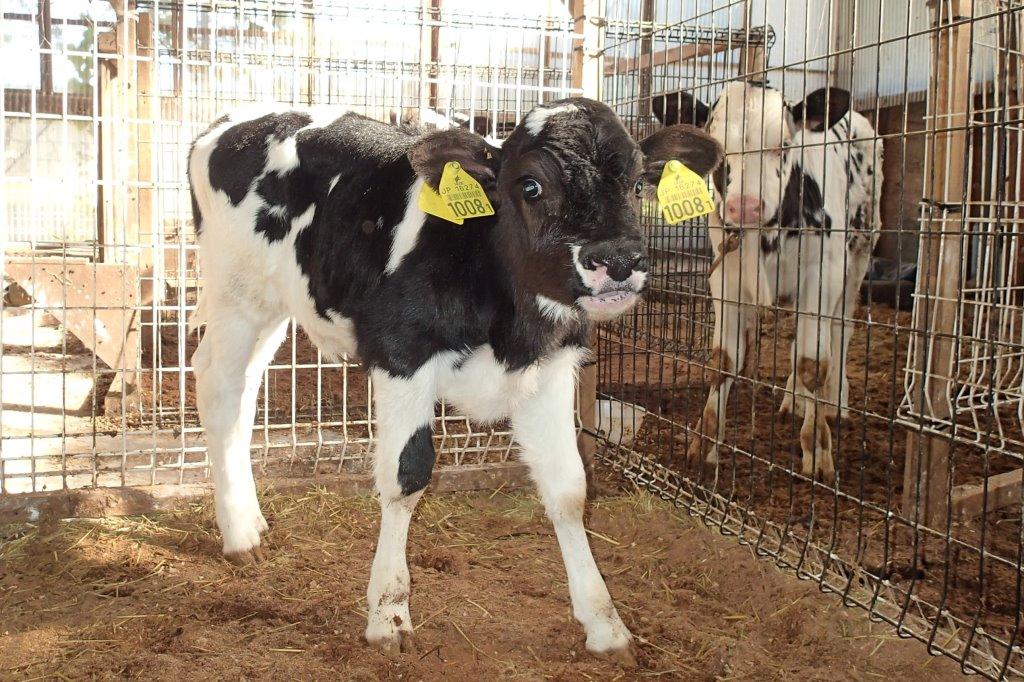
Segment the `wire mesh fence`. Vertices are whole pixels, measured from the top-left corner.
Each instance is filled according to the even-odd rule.
[[[652,205],[645,220],[652,256],[650,292],[632,318],[601,329],[598,341],[599,452],[604,461],[806,579],[959,661],[963,669],[994,679],[1024,675],[1021,626],[1022,548],[1022,390],[1021,102],[1023,4],[1014,0],[946,0],[888,3],[877,0],[668,0],[608,0],[606,6],[603,96],[640,136],[669,121],[704,124],[726,146],[726,163],[713,182],[719,207],[706,224],[667,225]],[[815,90],[841,87],[850,97],[817,95],[824,119],[813,120]],[[864,240],[873,246],[861,278]]]
[[[587,91],[609,103],[638,138],[675,119],[706,123],[726,146],[727,164],[714,180],[720,210],[705,223],[666,224],[653,204],[644,210],[652,266],[646,300],[629,318],[598,330],[596,424],[603,461],[782,565],[991,679],[1024,675],[1021,626],[1024,381],[1021,88],[1024,3],[1014,0],[783,0],[590,0],[567,3],[533,0],[498,7],[461,0],[398,0],[382,3],[305,0],[169,1],[4,0],[0,6],[2,53],[0,135],[5,294],[0,314],[0,506],[22,493],[202,481],[207,465],[188,362],[199,338],[185,329],[202,280],[197,267],[184,164],[191,140],[225,109],[257,103],[351,108],[381,120],[455,123],[501,138],[533,104]],[[327,362],[295,325],[265,374],[254,437],[255,460],[266,473],[290,476],[361,470],[374,436],[372,387],[356,361]],[[506,429],[475,426],[441,406],[435,432],[442,464],[505,463],[515,448]],[[824,87],[844,88],[849,100],[827,97],[818,123],[813,93]],[[594,93],[580,67],[598,67]]]
[[[288,0],[209,2],[201,0],[5,0],[0,7],[3,61],[0,147],[4,160],[0,212],[5,228],[5,293],[0,328],[3,337],[0,438],[0,495],[88,488],[205,481],[207,462],[194,400],[190,360],[199,338],[185,329],[203,279],[198,271],[185,165],[190,142],[218,115],[233,108],[272,103],[298,107],[336,106],[387,121],[466,126],[501,139],[534,104],[579,93],[572,71],[574,24],[567,9],[557,2],[534,0],[493,8],[458,0],[404,0],[382,3]],[[361,470],[373,436],[372,386],[356,361],[327,362],[295,325],[265,374],[252,448],[262,470],[295,476]],[[441,464],[457,465],[507,461],[512,443],[505,427],[481,428],[441,406],[435,431]]]

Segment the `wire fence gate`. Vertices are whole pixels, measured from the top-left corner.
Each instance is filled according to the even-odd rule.
[[[839,281],[859,305],[836,311],[783,301],[784,253],[772,267],[772,218],[764,213],[748,238],[709,275],[719,253],[709,241],[729,207],[702,224],[666,225],[652,206],[647,227],[652,257],[650,292],[632,318],[599,330],[597,371],[599,455],[630,478],[844,600],[960,662],[962,669],[994,679],[1024,676],[1021,626],[1024,321],[1022,115],[1024,111],[1023,4],[1017,0],[914,0],[903,4],[869,0],[608,0],[603,9],[602,96],[640,136],[660,125],[654,114],[700,119],[702,102],[711,108],[711,132],[727,130],[725,187],[750,184],[765,203],[787,191],[786,179],[767,172],[788,155],[808,169],[837,154],[840,194],[821,188],[832,228],[852,243],[866,216],[854,215],[852,194],[864,190],[877,204],[880,232],[863,285],[842,259],[795,265],[821,275],[809,293],[823,297],[830,268],[847,268]],[[841,119],[834,128],[858,139],[795,137],[779,146],[779,129],[800,129],[797,104],[823,86],[843,88],[868,127]],[[815,317],[832,326],[831,376],[838,386],[832,396],[793,387],[802,335],[821,333]],[[779,414],[786,400],[824,415],[837,477],[813,477],[802,465],[808,445],[803,416]],[[884,151],[882,187],[864,181],[864,149]],[[809,225],[796,221],[783,243],[819,249]],[[788,119],[771,120],[772,94],[764,85],[781,92],[792,107]],[[730,336],[714,331],[719,314],[728,328],[733,316],[747,326]],[[836,368],[845,366],[849,379],[840,401]],[[804,201],[811,189],[791,184]],[[708,282],[718,275],[725,283],[716,291]],[[723,425],[709,425],[708,408]]]
[[[843,87],[870,130],[857,144],[884,153],[881,186],[865,185],[879,212],[879,234],[865,279],[843,274],[838,285],[859,305],[827,311],[759,297],[765,275],[756,245],[776,226],[746,224],[739,251],[717,259],[722,217],[668,226],[652,203],[643,214],[652,259],[648,297],[633,314],[596,332],[597,365],[584,372],[579,414],[601,461],[827,590],[991,679],[1024,676],[1021,627],[1024,373],[1021,123],[1024,110],[1021,0],[660,0],[523,0],[512,9],[466,0],[400,0],[365,4],[335,0],[112,0],[3,0],[0,11],[5,71],[0,77],[5,296],[0,313],[0,520],[148,511],[170,496],[203,489],[208,473],[188,362],[198,340],[184,328],[200,287],[184,166],[190,141],[221,111],[251,102],[344,105],[385,121],[458,122],[499,139],[536,103],[583,93],[609,103],[638,138],[653,131],[668,114],[693,117],[739,82],[761,93],[741,107],[762,117],[740,121],[741,140],[725,137],[728,164],[764,197],[785,194],[782,177],[762,177],[785,154],[808,167],[829,153],[853,167],[852,141],[768,140],[766,84],[794,105],[823,86]],[[361,476],[374,435],[372,387],[356,362],[327,363],[294,326],[265,375],[253,443],[256,467],[277,480]],[[448,487],[477,487],[522,476],[507,429],[478,427],[440,407],[434,436]],[[805,391],[792,351],[811,328],[819,337],[826,324],[838,341],[828,359],[850,377],[834,397]],[[829,438],[836,479],[805,472],[803,423],[810,412],[814,439]],[[855,235],[847,200],[826,187],[822,201],[841,240]],[[709,273],[724,279],[737,274],[751,297],[709,287]],[[716,327],[732,315],[744,321],[743,333],[724,343]],[[803,227],[785,225],[798,252],[815,237]],[[722,421],[715,430],[704,417],[709,404]],[[809,358],[821,369],[822,343]],[[777,414],[788,396],[794,414]],[[784,126],[799,128],[791,107]],[[733,187],[723,172],[715,185]]]

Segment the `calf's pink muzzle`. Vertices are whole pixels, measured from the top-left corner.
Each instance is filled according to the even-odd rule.
[[[729,197],[725,203],[725,217],[728,222],[735,224],[744,224],[755,223],[760,220],[763,206],[759,198],[747,196]]]

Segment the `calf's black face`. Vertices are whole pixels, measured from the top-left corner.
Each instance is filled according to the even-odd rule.
[[[450,130],[427,135],[411,148],[408,155],[415,171],[435,188],[445,163],[455,160],[484,187],[498,215],[494,242],[499,256],[519,289],[535,298],[544,315],[558,319],[581,307],[593,320],[609,320],[634,306],[646,283],[648,265],[639,227],[641,197],[658,183],[665,163],[675,158],[702,176],[719,165],[722,149],[706,132],[685,124],[665,128],[637,144],[611,109],[590,99],[568,99],[531,110],[500,149],[488,145],[482,138],[464,130]]]

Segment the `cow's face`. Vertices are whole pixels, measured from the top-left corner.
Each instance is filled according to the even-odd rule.
[[[849,112],[849,93],[836,88],[818,90],[796,105],[787,104],[778,90],[749,82],[732,82],[727,84],[718,99],[710,108],[687,93],[655,97],[653,104],[654,115],[667,125],[683,121],[704,127],[725,149],[725,159],[713,176],[721,216],[726,225],[739,226],[778,225],[781,207],[795,187],[799,193],[800,184],[791,182],[794,168],[806,154],[824,154],[821,149],[803,149],[808,142],[803,138],[806,131],[821,132],[837,123]]]
[[[485,187],[498,215],[495,244],[519,288],[535,299],[543,315],[559,319],[581,309],[593,320],[612,319],[635,305],[646,283],[648,265],[639,225],[641,197],[658,183],[665,163],[675,158],[703,176],[721,161],[721,147],[706,133],[690,125],[668,126],[637,144],[610,108],[592,100],[576,98],[533,108],[499,150],[466,131],[447,131],[425,137],[409,154],[414,167],[432,185],[445,160],[456,160]],[[452,156],[455,147],[469,152]]]

